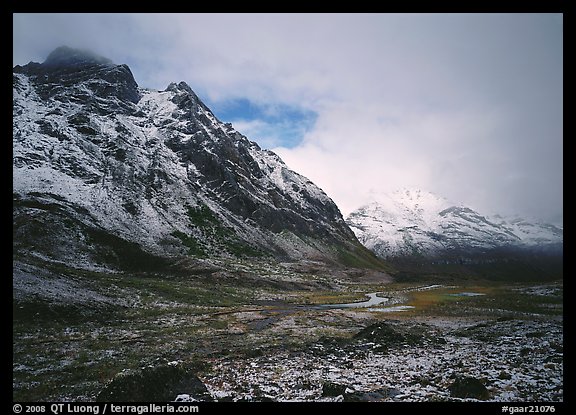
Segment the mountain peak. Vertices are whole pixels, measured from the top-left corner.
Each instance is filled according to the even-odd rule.
[[[23,66],[14,66],[13,73],[27,76],[35,86],[36,91],[43,100],[57,97],[64,102],[72,100],[96,107],[103,114],[110,114],[114,112],[130,113],[134,111],[133,105],[139,101],[140,97],[137,84],[129,67],[125,64],[115,65],[111,60],[98,55],[91,51],[71,48],[66,46],[61,46],[52,51],[42,64],[31,62]]]
[[[60,46],[50,53],[47,58],[43,63],[43,65],[52,67],[71,66],[81,66],[94,64],[103,65],[113,65],[113,63],[110,59],[100,56],[89,50],[76,49],[66,46]]]
[[[173,82],[169,84],[165,91],[169,91],[176,92],[183,91],[189,93],[194,93],[190,86],[189,86],[186,82],[182,81],[178,83]]]
[[[404,198],[415,199],[422,198],[426,197],[441,198],[441,197],[429,191],[422,190],[418,188],[405,187],[405,188],[398,189],[392,192],[393,195],[401,196]]]
[[[368,205],[361,208],[358,210],[364,210],[368,209],[373,210],[393,212],[397,214],[401,212],[424,211],[437,213],[452,205],[447,199],[430,192],[415,188],[402,188],[394,191],[383,193],[373,193],[372,200]]]
[[[427,205],[442,206],[449,203],[446,199],[431,192],[413,188],[404,188],[392,192],[390,196],[393,199],[402,203],[408,207],[427,206]]]

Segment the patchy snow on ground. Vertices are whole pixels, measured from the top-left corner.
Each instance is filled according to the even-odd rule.
[[[563,401],[563,358],[561,321],[500,320],[476,324],[444,325],[439,327],[422,324],[422,330],[440,334],[442,340],[417,344],[401,343],[392,348],[384,347],[379,339],[352,342],[343,346],[318,343],[309,350],[301,352],[282,352],[271,355],[242,359],[223,359],[214,361],[213,370],[203,380],[214,399],[237,400],[318,401],[364,400],[387,401]],[[486,395],[463,394],[454,386],[463,379],[480,384]]]

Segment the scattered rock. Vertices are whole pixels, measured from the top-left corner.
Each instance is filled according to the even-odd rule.
[[[410,383],[413,385],[420,384],[418,385],[425,386],[429,385],[432,383],[430,379],[428,377],[424,376],[415,376],[413,380]]]
[[[196,400],[194,398],[187,394],[180,394],[176,397],[175,402],[195,402]]]
[[[310,382],[306,380],[301,380],[295,384],[295,389],[302,390],[311,390],[315,388],[315,385],[314,385]]]
[[[220,396],[217,400],[217,402],[234,402],[234,398],[232,396],[228,395],[226,396]]]
[[[563,353],[563,343],[553,342],[550,344],[550,349],[557,353]]]
[[[347,386],[345,385],[329,382],[324,382],[322,385],[322,396],[325,397],[333,397],[337,396],[342,395],[346,392]]]
[[[387,322],[378,322],[363,329],[354,336],[355,339],[360,339],[367,342],[373,342],[380,346],[398,346],[406,344],[411,345],[420,344],[424,339],[421,329],[420,332],[409,327],[401,326],[397,326]]]
[[[464,398],[472,398],[476,399],[485,400],[489,398],[489,392],[484,385],[479,379],[472,377],[457,377],[453,383],[449,387],[450,392],[453,397]]]
[[[520,354],[521,356],[525,356],[529,355],[532,351],[532,349],[527,347],[525,347],[520,350]]]
[[[275,400],[266,393],[257,385],[253,388],[252,394],[254,395],[251,398],[247,399],[240,399],[239,401],[263,402],[274,402]]]
[[[553,355],[545,358],[545,362],[548,363],[548,362],[552,362],[560,364],[563,362],[563,356],[561,355]]]
[[[439,327],[419,322],[385,320],[377,324],[373,324],[358,332],[352,339],[340,337],[313,343],[309,349],[271,353],[247,360],[226,358],[212,364],[212,370],[203,378],[214,395],[219,397],[231,395],[234,399],[259,400],[261,395],[277,401],[306,401],[323,400],[353,402],[380,401],[457,401],[463,399],[506,401],[563,401],[563,357],[551,345],[562,345],[562,326],[554,322],[519,320],[491,321],[474,326],[478,334],[494,332],[495,341],[485,342],[471,336],[455,336],[454,331],[470,327],[467,321],[462,325]],[[426,340],[439,335],[443,336],[448,343],[430,346]],[[412,335],[423,337],[425,341],[413,346],[403,346]],[[537,331],[545,333],[544,337],[525,335]],[[530,350],[524,357],[519,357],[522,348]]]
[[[473,326],[462,329],[456,330],[453,334],[460,337],[467,337],[473,339],[485,342],[491,342],[495,340],[503,334],[496,331],[486,323],[481,323]]]
[[[498,379],[503,380],[507,380],[511,379],[512,376],[507,372],[503,370],[499,373]]]
[[[95,400],[101,402],[170,402],[178,397],[183,398],[185,394],[187,400],[211,401],[212,399],[206,387],[198,377],[190,371],[180,365],[164,365],[153,367],[148,367],[138,370],[122,372],[104,387]]]
[[[397,389],[380,388],[380,389],[365,392],[363,391],[354,391],[350,393],[344,393],[344,402],[377,402],[386,400],[387,398],[394,397],[401,394]]]

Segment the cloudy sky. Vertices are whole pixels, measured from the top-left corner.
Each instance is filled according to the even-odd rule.
[[[171,82],[186,81],[219,117],[261,145],[278,153],[291,168],[313,180],[333,198],[344,215],[386,192],[405,187],[428,190],[486,213],[520,214],[561,224],[563,219],[563,17],[559,14],[148,14],[14,14],[13,65],[42,60],[59,45],[90,49],[119,63],[129,64],[140,86],[163,90]]]

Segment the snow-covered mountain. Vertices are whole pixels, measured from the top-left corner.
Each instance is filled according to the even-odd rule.
[[[44,63],[31,63],[13,68],[13,139],[14,247],[16,252],[82,265],[102,263],[139,262],[149,254],[162,257],[271,255],[286,258],[318,258],[337,257],[341,252],[367,254],[345,222],[338,208],[326,194],[309,180],[288,168],[275,153],[263,150],[228,124],[218,120],[185,82],[172,83],[163,91],[139,88],[128,67],[84,51],[61,47],[51,53]]]
[[[535,223],[519,218],[507,219],[500,216],[491,217],[485,216],[468,207],[452,204],[445,199],[429,192],[411,189],[404,189],[380,197],[378,201],[359,208],[348,216],[347,222],[363,244],[382,258],[416,255],[432,256],[449,252],[480,252],[497,248],[518,247],[531,247],[563,244],[563,230],[553,225],[540,223]]]

